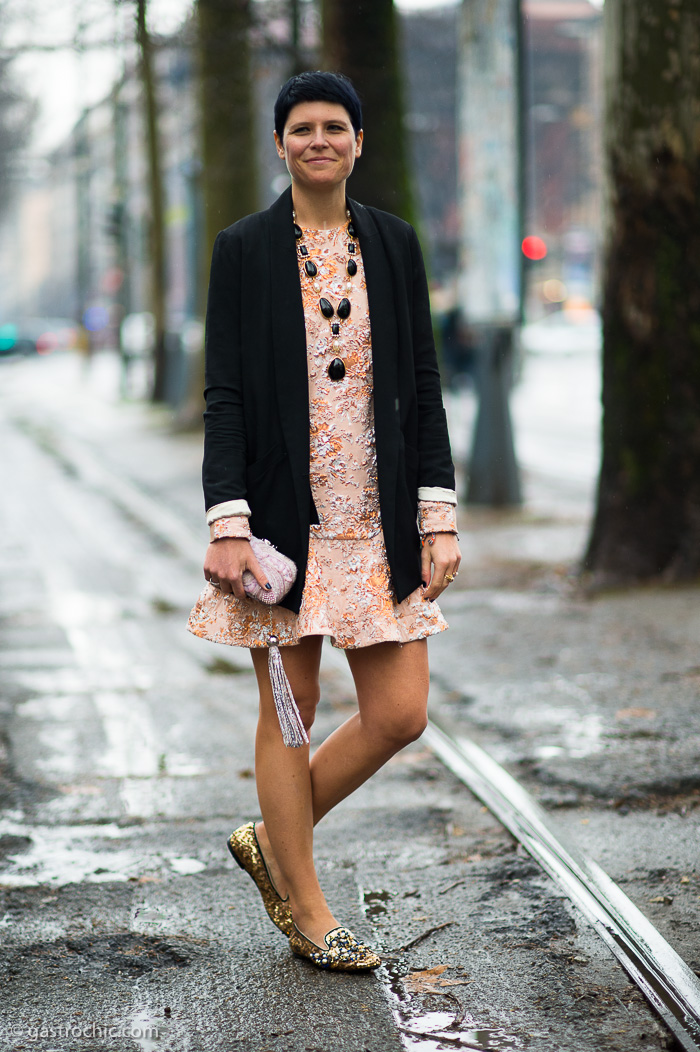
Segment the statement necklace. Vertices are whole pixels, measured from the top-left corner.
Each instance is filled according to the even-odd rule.
[[[343,359],[337,355],[341,349],[340,332],[340,323],[349,317],[351,310],[351,303],[348,297],[342,298],[335,309],[328,298],[321,296],[318,304],[320,312],[331,324],[331,349],[335,356],[326,370],[331,381],[340,381],[345,377],[346,369]],[[356,235],[350,211],[346,209],[346,215],[348,219],[347,230],[349,241],[347,245],[348,257],[346,264],[348,279],[345,292],[351,293],[353,286],[351,280],[357,273],[357,262],[353,257],[357,252]],[[309,251],[303,240],[304,235],[302,229],[296,222],[296,214],[293,210],[294,232],[297,243],[298,255],[304,262],[304,271],[308,277],[314,279],[319,277],[319,268],[309,255]],[[314,290],[321,292],[321,282],[317,279],[314,283]]]

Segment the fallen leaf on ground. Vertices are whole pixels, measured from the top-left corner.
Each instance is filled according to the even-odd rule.
[[[643,707],[631,707],[621,709],[616,712],[616,719],[633,718],[654,718],[657,714],[655,710]]]
[[[403,979],[403,983],[409,993],[440,993],[440,988],[470,984],[471,980],[439,978],[450,966],[444,965],[439,965],[429,969],[413,971]]]

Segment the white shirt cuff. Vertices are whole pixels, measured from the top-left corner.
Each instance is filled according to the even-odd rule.
[[[428,487],[424,486],[418,488],[418,500],[422,500],[442,502],[457,505],[457,498],[456,491],[439,487]]]
[[[242,515],[250,517],[251,513],[248,503],[245,499],[238,499],[221,503],[213,506],[206,510],[206,521],[208,525],[217,519],[233,515]]]

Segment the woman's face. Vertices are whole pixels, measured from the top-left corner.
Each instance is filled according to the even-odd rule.
[[[351,173],[355,160],[361,154],[363,134],[361,129],[356,136],[348,113],[343,105],[322,101],[297,103],[290,111],[284,128],[282,141],[275,131],[275,141],[279,157],[285,161],[289,172],[294,182],[309,189],[324,189],[343,182]]]

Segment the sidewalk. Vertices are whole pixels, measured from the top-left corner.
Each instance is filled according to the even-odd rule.
[[[665,1048],[665,1035],[607,952],[528,857],[420,743],[405,751],[320,825],[317,842],[320,874],[346,920],[393,957],[379,982],[318,975],[292,959],[242,876],[221,847],[234,824],[256,815],[251,770],[257,695],[246,654],[193,638],[183,624],[201,582],[198,550],[208,543],[199,481],[201,434],[172,434],[166,411],[117,401],[113,363],[105,356],[82,381],[79,360],[58,358],[3,365],[0,422],[5,450],[0,565],[0,655],[5,679],[0,698],[8,748],[0,841],[0,915],[6,956],[0,958],[24,1022],[39,1017],[157,1021],[174,1052],[226,1048],[249,1052],[395,1051],[403,1046],[397,1027],[436,1029],[453,1019],[455,997],[464,1017],[450,1033],[474,1044],[571,1052]],[[694,968],[700,969],[698,933],[700,804],[697,640],[700,636],[699,589],[634,592],[587,602],[572,595],[567,579],[586,533],[585,471],[562,489],[554,472],[525,477],[531,501],[519,512],[463,512],[464,572],[442,603],[452,630],[431,640],[432,706],[453,734],[473,737],[558,815],[567,832],[605,867]],[[353,710],[344,659],[328,646],[323,661],[323,699],[315,734],[322,738]],[[181,522],[187,559],[176,557],[148,520],[161,509],[169,524]],[[137,496],[128,515],[93,475],[96,461]],[[108,1048],[150,1051],[155,1045],[127,1039]],[[95,1048],[87,1039],[60,1048]],[[82,453],[88,476],[75,469]]]

